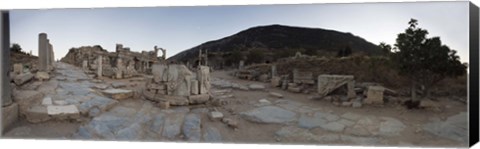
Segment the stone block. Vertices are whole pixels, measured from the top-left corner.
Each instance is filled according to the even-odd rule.
[[[162,109],[168,109],[170,107],[170,103],[167,101],[161,101],[156,104]]]
[[[199,93],[199,87],[198,80],[191,80],[191,94],[194,95],[198,95]]]
[[[23,64],[19,63],[17,63],[13,65],[13,70],[14,74],[18,74],[16,75],[21,74],[23,73]]]
[[[318,86],[317,90],[318,92],[321,96],[325,96],[336,89],[354,80],[354,76],[350,75],[319,75],[318,78]]]
[[[247,87],[249,87],[249,89],[254,90],[264,90],[265,88],[265,86],[260,84],[251,84]]]
[[[40,71],[36,73],[35,78],[36,79],[42,81],[49,80],[50,79],[50,75],[46,72]]]
[[[211,120],[222,119],[224,115],[223,114],[223,113],[217,111],[213,111],[208,114],[208,115]]]
[[[269,95],[275,97],[279,98],[283,98],[283,95],[279,93],[273,92],[269,92]]]
[[[289,86],[288,89],[288,91],[296,93],[300,93],[302,90],[302,88],[301,87],[297,87]]]
[[[293,74],[293,82],[296,83],[297,83],[314,84],[313,73],[311,72],[305,72],[299,71],[296,69],[294,69]]]
[[[111,98],[114,99],[118,100],[125,99],[129,98],[133,96],[133,92],[132,90],[118,89],[109,89],[102,91],[102,93]]]
[[[18,104],[14,103],[8,106],[4,107],[2,107],[2,121],[2,131],[9,127],[18,120],[19,107]],[[3,132],[0,133],[1,134],[3,134]]]
[[[155,78],[153,78],[156,83],[159,83],[163,81],[167,81],[167,76],[166,71],[168,66],[163,64],[156,64],[152,65],[152,73],[154,77]]]
[[[192,104],[201,104],[206,102],[210,99],[210,95],[208,94],[201,94],[199,95],[192,95],[188,97],[189,99],[189,103]]]
[[[111,84],[113,86],[111,87],[118,88],[122,88],[127,86],[127,84],[122,82],[115,82]]]
[[[383,104],[383,97],[384,91],[385,89],[381,86],[369,86],[368,89],[367,93],[367,97],[364,102],[366,104]]]
[[[52,106],[47,106],[47,112],[49,116],[53,118],[62,120],[67,119],[76,119],[80,117],[80,113],[78,109],[75,105],[68,105],[64,106],[50,105]]]
[[[42,105],[46,106],[54,104],[53,103],[53,102],[51,97],[44,97],[42,101]]]
[[[30,73],[23,73],[25,74],[20,74],[15,76],[14,81],[15,84],[18,85],[22,85],[29,81],[33,79],[34,75]]]
[[[273,78],[272,76],[271,83],[272,87],[279,87],[280,86],[282,81],[281,78],[281,77],[274,76]]]
[[[27,111],[28,108],[35,104],[40,104],[42,99],[44,95],[40,92],[31,90],[27,90],[25,91],[14,91],[13,94],[13,100],[19,105],[20,113],[23,114]]]
[[[48,113],[47,108],[44,106],[37,105],[29,108],[28,109],[25,114],[26,118],[27,121],[33,123],[38,123],[47,121],[51,119],[51,118]]]

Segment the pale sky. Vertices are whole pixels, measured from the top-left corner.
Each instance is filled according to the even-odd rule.
[[[429,37],[439,36],[444,44],[458,51],[462,62],[468,62],[469,44],[468,2],[422,2],[418,3],[366,3],[348,4],[274,5],[239,6],[212,6],[178,7],[121,8],[68,9],[30,10],[12,10],[10,14],[11,24],[11,42],[20,44],[24,51],[32,51],[35,56],[38,52],[38,33],[46,32],[54,48],[56,59],[64,57],[70,48],[91,45],[100,45],[109,51],[115,51],[115,43],[120,43],[134,51],[152,50],[155,45],[167,49],[167,58],[182,51],[211,40],[216,40],[255,26],[277,24],[292,26],[320,28],[352,33],[365,39],[373,44],[377,44],[383,41],[389,44],[394,44],[398,33],[403,32],[408,26],[408,21],[412,18],[418,19],[420,27],[429,30]]]

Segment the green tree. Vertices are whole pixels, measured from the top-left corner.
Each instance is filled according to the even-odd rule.
[[[379,46],[382,50],[382,52],[386,54],[390,54],[392,51],[392,49],[391,45],[387,44],[384,42],[380,42]]]
[[[338,51],[337,56],[338,57],[343,57],[350,56],[352,53],[351,47],[350,46],[346,46],[345,48]]]
[[[20,45],[16,43],[13,43],[11,48],[10,49],[11,51],[20,52],[21,52],[22,49]]]
[[[264,52],[260,49],[253,49],[251,50],[250,50],[247,56],[247,60],[246,61],[248,64],[259,63],[263,61],[264,56]]]
[[[426,97],[428,98],[430,94],[429,89],[442,80],[447,77],[456,77],[465,74],[467,66],[461,63],[458,56],[456,55],[456,51],[451,49],[447,46],[442,44],[439,37],[427,38],[428,31],[424,29],[417,27],[418,23],[416,19],[412,19],[408,22],[409,26],[404,33],[398,34],[395,45],[398,51],[392,54],[392,58],[399,71],[400,74],[408,77],[411,81],[412,88],[411,86],[412,101],[420,101],[416,96],[416,86],[423,86],[423,95],[422,99]]]
[[[243,53],[239,50],[235,50],[228,56],[227,57],[226,61],[227,65],[232,66],[237,66],[240,60],[241,61],[243,58]]]

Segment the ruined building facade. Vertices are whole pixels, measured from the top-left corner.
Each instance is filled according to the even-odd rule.
[[[125,47],[121,44],[116,44],[116,52],[109,52],[101,47],[99,46],[87,46],[76,48],[70,49],[66,56],[60,61],[67,63],[83,68],[87,72],[95,73],[99,77],[106,77],[118,79],[134,77],[135,76],[142,73],[145,74],[151,74],[151,69],[152,65],[159,62],[160,60],[157,56],[158,50],[162,50],[163,53],[165,53],[163,49],[154,47],[156,48],[152,51],[146,51],[138,52],[130,51],[131,48]]]

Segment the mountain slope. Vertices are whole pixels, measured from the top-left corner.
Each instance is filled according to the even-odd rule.
[[[270,61],[283,57],[294,55],[296,51],[300,51],[309,55],[326,56],[334,56],[340,50],[342,50],[349,46],[354,54],[357,53],[362,53],[366,55],[376,55],[381,54],[381,49],[377,46],[361,38],[348,33],[344,33],[336,31],[314,28],[293,27],[280,25],[268,25],[255,27],[245,30],[231,36],[216,40],[207,42],[187,50],[181,52],[176,55],[169,58],[168,61],[182,62],[184,63],[188,61],[193,64],[197,59],[199,49],[208,49],[209,54],[209,58],[212,57],[213,59],[209,59],[209,64],[216,65],[220,64],[224,65],[226,60],[231,53],[235,51],[243,52],[242,59],[249,59],[245,57],[249,51],[253,49],[260,49],[264,52],[263,56]],[[284,53],[287,51],[294,51],[287,54],[279,55],[278,53]],[[224,61],[220,59],[224,57]]]

